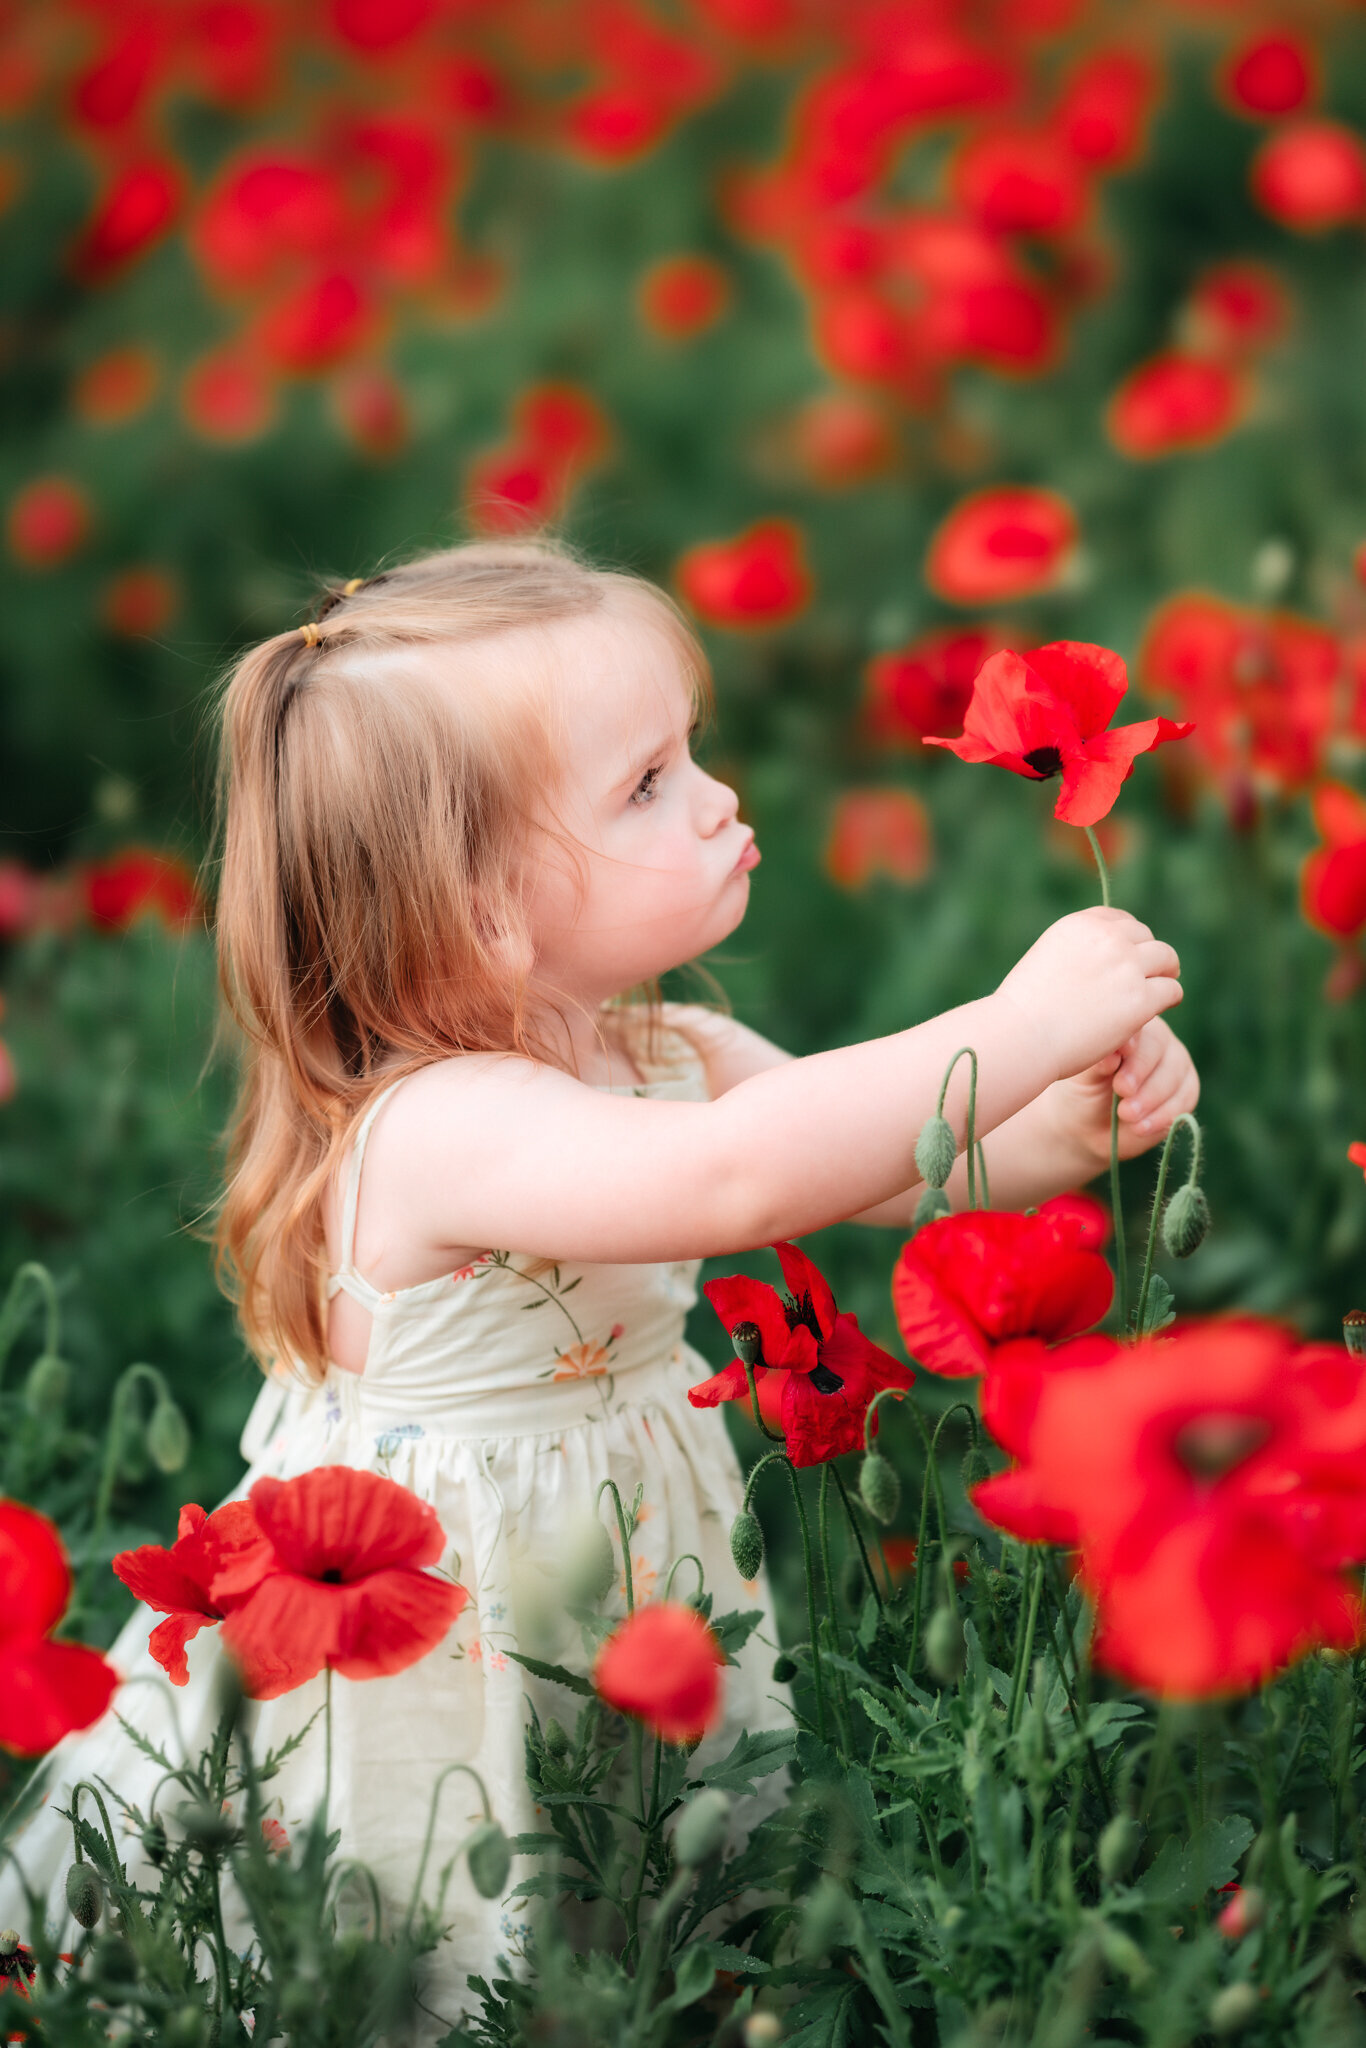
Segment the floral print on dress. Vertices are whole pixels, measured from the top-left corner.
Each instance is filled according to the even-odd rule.
[[[558,1361],[552,1375],[554,1381],[597,1377],[607,1374],[611,1361],[611,1353],[604,1345],[594,1342],[582,1342],[569,1346],[558,1354]]]
[[[489,1270],[489,1264],[494,1261],[495,1254],[491,1251],[486,1251],[475,1261],[454,1269],[450,1276],[452,1284],[460,1284],[482,1276]]]

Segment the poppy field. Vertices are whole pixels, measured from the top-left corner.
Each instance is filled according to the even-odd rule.
[[[905,1136],[925,1191],[899,1231],[853,1228],[708,1264],[688,1335],[714,1369],[689,1398],[725,1408],[750,1481],[730,1542],[741,1582],[771,1574],[793,1724],[693,1768],[755,1614],[681,1565],[667,1595],[632,1586],[630,1499],[586,1500],[562,1596],[584,1640],[578,1667],[540,1667],[526,1760],[541,1832],[510,1840],[485,1793],[469,1828],[434,1806],[428,1883],[393,1925],[333,1851],[326,1807],[291,1837],[271,1802],[286,1757],[252,1754],[232,1692],[212,1738],[149,1808],[92,1783],[72,1813],[71,1926],[0,1930],[0,2006],[10,2038],[67,2043],[403,2042],[452,1864],[494,1898],[515,1857],[526,1908],[449,2042],[923,2048],[1366,2041],[1366,1379],[1366,21],[1351,0],[1154,0],[501,0],[55,0],[0,9],[0,789],[0,1377],[0,1784],[17,1826],[51,1744],[120,1700],[107,1652],[136,1595],[151,1602],[170,1697],[208,1640],[222,1640],[247,1696],[363,1682],[423,1658],[464,1602],[402,1500],[364,1504],[385,1540],[361,1560],[326,1547],[333,1506],[298,1480],[213,1512],[242,1472],[236,1440],[257,1387],[205,1243],[233,1077],[215,1032],[210,696],[234,649],[313,615],[323,588],[458,535],[550,529],[669,588],[697,620],[716,673],[717,718],[698,755],[736,788],[763,851],[745,924],[708,964],[740,1018],[799,1055],[889,1032],[991,991],[1050,922],[1105,900],[1131,911],[1180,952],[1185,1000],[1169,1017],[1201,1070],[1201,1101],[1161,1144],[1028,1214],[994,1207],[968,1132],[935,1118]],[[974,1181],[957,1214],[939,1191],[966,1143]],[[401,1581],[403,1629],[383,1628],[375,1573]],[[157,1883],[127,1874],[135,1837]]]

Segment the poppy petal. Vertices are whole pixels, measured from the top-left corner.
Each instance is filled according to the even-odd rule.
[[[418,1566],[436,1563],[445,1548],[445,1535],[434,1509],[403,1487],[375,1472],[338,1465],[315,1468],[287,1481],[264,1477],[255,1483],[249,1496],[261,1528],[286,1570],[317,1580],[335,1569],[349,1583],[377,1569],[405,1563]]]
[[[1041,677],[1060,702],[1067,705],[1081,739],[1088,740],[1105,730],[1127,691],[1127,672],[1122,656],[1098,644],[1065,642],[1052,643],[1030,651],[1024,658],[1029,668]]]
[[[183,1687],[188,1681],[189,1672],[186,1645],[210,1622],[210,1615],[179,1611],[153,1629],[149,1638],[149,1650],[154,1660],[159,1664],[173,1684]]]
[[[237,1665],[244,1692],[256,1699],[276,1698],[303,1685],[318,1674],[337,1647],[340,1586],[327,1586],[284,1572],[274,1572],[262,1580],[253,1593],[224,1620],[221,1640]]]
[[[0,1656],[0,1747],[21,1755],[43,1754],[69,1733],[89,1727],[104,1712],[119,1681],[117,1672],[95,1651],[83,1645],[43,1641],[10,1642]]]
[[[30,1640],[46,1635],[64,1615],[71,1596],[71,1574],[64,1547],[54,1526],[36,1510],[12,1500],[0,1501],[0,1642]]]
[[[834,1296],[824,1276],[804,1252],[790,1242],[779,1242],[772,1246],[778,1257],[789,1292],[800,1307],[805,1296],[809,1295],[823,1337],[834,1328],[837,1310]]]
[[[729,1334],[740,1323],[751,1322],[760,1330],[762,1362],[774,1368],[786,1364],[790,1332],[780,1297],[772,1286],[744,1275],[726,1275],[705,1283],[702,1290]]]
[[[330,1662],[340,1675],[356,1681],[400,1672],[432,1651],[444,1638],[467,1603],[468,1594],[462,1585],[407,1567],[371,1573],[362,1584],[343,1588],[337,1625],[338,1649]]]
[[[1095,735],[1064,767],[1062,788],[1053,814],[1062,821],[1079,827],[1092,826],[1108,814],[1132,768],[1136,757],[1165,741],[1184,737],[1195,728],[1190,722],[1179,723],[1163,718],[1155,718]]]

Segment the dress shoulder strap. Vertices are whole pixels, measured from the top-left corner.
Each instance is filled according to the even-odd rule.
[[[362,1119],[354,1138],[348,1168],[344,1199],[341,1234],[341,1262],[338,1270],[329,1277],[326,1290],[329,1299],[341,1290],[371,1309],[383,1296],[354,1266],[354,1244],[361,1173],[368,1139],[380,1110],[407,1076],[402,1076],[377,1095]]]

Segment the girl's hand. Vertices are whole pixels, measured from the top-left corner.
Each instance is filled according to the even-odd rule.
[[[1052,1091],[1062,1126],[1081,1149],[1090,1172],[1098,1172],[1109,1163],[1111,1096],[1119,1096],[1119,1153],[1124,1160],[1139,1156],[1160,1143],[1177,1115],[1193,1110],[1199,1098],[1200,1080],[1186,1048],[1161,1018],[1154,1018],[1128,1039],[1117,1053],[1110,1054],[1080,1074],[1054,1084]]]

